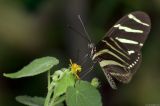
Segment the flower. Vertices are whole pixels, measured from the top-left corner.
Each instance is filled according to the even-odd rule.
[[[70,58],[70,64],[71,72],[78,78],[76,79],[80,79],[79,75],[78,77],[78,72],[81,72],[82,69],[81,66],[75,63],[72,63],[72,60]]]

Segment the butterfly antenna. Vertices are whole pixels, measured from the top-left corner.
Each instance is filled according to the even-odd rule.
[[[84,34],[77,30],[72,26],[70,25],[68,25],[66,26],[75,32],[81,35],[81,37],[82,37],[89,42],[91,41],[84,35]]]
[[[91,44],[91,39],[86,29],[84,24],[80,15],[77,15],[78,18],[82,26],[85,33],[87,37],[87,39]]]

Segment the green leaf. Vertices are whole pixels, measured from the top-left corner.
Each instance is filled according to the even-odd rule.
[[[43,106],[44,104],[45,98],[41,97],[38,97],[34,96],[36,97],[24,96],[17,96],[16,99],[17,101],[25,105],[30,106]]]
[[[64,104],[62,103],[58,104],[54,106],[64,106]]]
[[[71,72],[70,74],[69,70],[68,70],[64,72],[64,74],[61,79],[57,81],[55,87],[54,92],[54,96],[57,97],[61,95],[66,92],[67,88],[70,86],[74,86],[75,82],[75,77]]]
[[[52,57],[50,57],[46,56],[48,57],[43,57],[35,60],[33,61],[29,64],[23,68],[19,71],[14,73],[4,74],[6,73],[2,74],[6,77],[13,78],[19,78],[33,76],[43,73],[51,69],[53,66],[58,64],[59,62],[56,58]]]
[[[64,95],[62,96],[57,98],[53,105],[58,106],[64,106],[63,102],[65,101],[66,97],[66,95]]]
[[[88,82],[84,81],[77,81],[75,87],[69,87],[67,90],[66,96],[66,100],[67,106],[102,106],[101,97],[99,91]]]

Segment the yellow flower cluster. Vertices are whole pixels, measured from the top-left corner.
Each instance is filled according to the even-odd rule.
[[[72,63],[71,58],[70,60],[70,64],[71,72],[78,78],[76,79],[80,79],[80,77],[78,75],[79,71],[80,73],[82,69],[81,66],[75,63]]]

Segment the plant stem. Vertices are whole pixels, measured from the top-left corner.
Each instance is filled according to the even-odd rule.
[[[49,106],[50,99],[53,92],[53,89],[52,89],[48,91],[45,102],[44,106]]]
[[[49,87],[51,82],[50,79],[50,69],[48,72],[48,89]]]
[[[56,102],[52,105],[55,106],[60,103],[62,103],[65,99],[65,95],[61,96],[57,101],[54,101]]]
[[[56,106],[54,105],[56,97],[54,95],[53,98],[52,97],[51,102],[49,106]]]
[[[50,71],[49,69],[47,76],[48,76],[48,91],[45,101],[44,106],[49,106],[50,99],[53,92],[53,90],[51,89],[49,89],[50,85]]]

